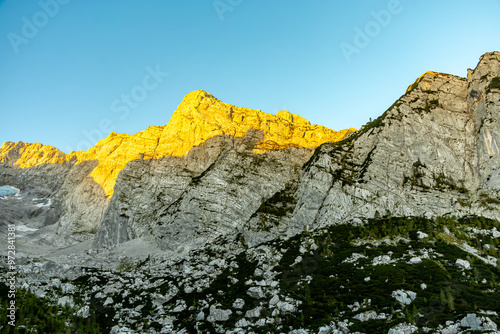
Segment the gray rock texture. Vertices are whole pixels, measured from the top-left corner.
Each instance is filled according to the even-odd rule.
[[[29,168],[22,169],[14,165],[0,164],[0,179],[1,184],[13,185],[21,190],[16,199],[11,196],[0,202],[0,217],[3,223],[17,224],[22,223],[30,228],[37,229],[28,235],[33,242],[61,247],[69,246],[94,237],[99,223],[101,221],[109,201],[104,194],[101,187],[88,175],[96,165],[94,161],[86,161],[76,165],[66,162],[59,164],[45,164]]]
[[[239,232],[243,226],[259,208],[263,202],[277,192],[285,188],[285,184],[298,177],[301,167],[312,154],[311,150],[300,148],[292,148],[260,154],[251,153],[253,146],[262,138],[258,131],[250,131],[242,138],[235,138],[231,136],[217,136],[210,139],[203,145],[193,148],[186,157],[167,157],[156,160],[139,160],[129,163],[119,176],[113,197],[101,223],[94,243],[96,247],[111,246],[139,237],[156,244],[161,248],[181,252],[201,246],[221,235]]]
[[[462,215],[474,214],[499,219],[499,161],[498,148],[500,128],[498,121],[500,114],[500,90],[496,88],[494,79],[500,76],[500,53],[496,52],[483,55],[476,69],[470,70],[468,79],[440,73],[428,72],[422,76],[378,119],[364,126],[358,133],[339,143],[325,144],[318,148],[310,161],[304,166],[295,195],[297,202],[292,215],[288,220],[288,233],[292,234],[308,226],[329,224],[358,217],[395,216],[433,216],[449,214]]]

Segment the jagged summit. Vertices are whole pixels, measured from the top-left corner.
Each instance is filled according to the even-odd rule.
[[[70,160],[80,163],[84,161],[97,160],[99,164],[90,175],[104,190],[108,197],[112,196],[115,183],[119,173],[129,161],[140,159],[156,159],[168,156],[184,156],[193,148],[216,136],[225,135],[242,138],[250,129],[258,130],[262,137],[253,148],[254,153],[262,153],[272,150],[294,147],[314,148],[328,141],[334,142],[342,139],[356,129],[346,129],[337,132],[320,125],[311,125],[309,121],[298,115],[292,114],[287,111],[281,111],[276,115],[269,114],[256,109],[244,108],[225,103],[203,90],[197,90],[187,94],[173,114],[168,124],[164,126],[153,126],[133,135],[112,133],[85,152],[78,151],[65,154],[50,146],[42,146],[42,155],[35,157],[32,153],[20,160],[13,160],[8,156],[16,156],[17,153],[9,153],[14,146],[8,145],[0,151],[0,161],[18,165],[23,168],[46,163],[59,163]]]
[[[492,52],[487,52],[482,55],[481,55],[479,60],[478,65],[482,62],[485,61],[489,62],[492,60],[500,60],[500,51],[490,51]]]
[[[312,125],[305,119],[297,115],[293,115],[286,111],[282,111],[275,115],[269,114],[256,109],[244,108],[225,103],[202,90],[188,93],[172,116],[171,120],[165,127],[159,142],[158,155],[163,156],[184,156],[193,146],[197,146],[216,135],[230,135],[241,138],[250,129],[261,130],[264,137],[262,141],[257,144],[254,150],[255,153],[260,153],[274,149],[281,149],[292,146],[314,148],[327,141],[339,141],[349,133],[357,130],[352,128],[337,132],[319,125]]]
[[[275,115],[269,114],[256,109],[242,108],[229,104],[223,102],[217,98],[205,91],[200,89],[187,94],[177,109],[172,118],[178,117],[175,113],[180,113],[194,117],[193,115],[198,113],[204,115],[206,122],[214,119],[223,122],[230,121],[236,124],[240,124],[244,123],[244,116],[248,116],[253,115],[261,118],[275,120],[281,119],[286,121],[291,124],[308,126],[311,125],[309,121],[302,117],[296,114],[293,114],[286,110],[281,110]]]
[[[196,109],[204,99],[206,104],[208,102],[215,105],[219,105],[223,104],[223,102],[209,93],[201,89],[192,91],[185,95],[183,99],[179,105],[176,110],[188,110],[191,108]],[[218,107],[217,110],[221,110]]]

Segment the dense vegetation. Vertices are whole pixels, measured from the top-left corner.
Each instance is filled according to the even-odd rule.
[[[292,265],[298,254],[295,247],[290,247],[280,263],[282,289],[303,302],[301,310],[304,317],[287,317],[286,324],[293,327],[318,328],[334,319],[351,319],[355,314],[371,310],[385,314],[387,319],[373,320],[365,322],[351,320],[356,323],[350,329],[365,332],[385,332],[398,323],[405,322],[432,328],[449,321],[455,321],[469,313],[479,313],[483,310],[494,310],[498,308],[500,274],[497,267],[485,263],[458,247],[465,242],[478,248],[480,256],[491,256],[498,258],[498,238],[466,232],[471,228],[486,229],[499,228],[498,222],[478,217],[461,218],[443,217],[433,220],[415,217],[374,219],[362,226],[342,225],[330,227],[322,233],[314,236],[300,235],[291,240],[292,244],[299,244],[308,238],[314,240],[317,248],[302,255],[302,262]],[[399,305],[390,294],[399,289],[417,292],[417,298],[408,306]],[[457,258],[468,260],[473,268],[467,272],[456,265]],[[374,265],[374,259],[383,255],[389,255],[390,262]],[[421,262],[409,263],[410,257],[420,256]],[[427,233],[427,237],[419,239],[417,231]],[[345,260],[351,258],[358,253],[359,259],[352,262]],[[354,311],[352,306],[357,302],[362,306]],[[377,243],[377,239],[388,242]],[[498,322],[500,318],[496,317],[492,320]],[[428,259],[421,254],[429,254]]]
[[[71,334],[74,333],[101,333],[100,328],[94,316],[84,319],[75,315],[75,311],[68,307],[62,307],[47,298],[39,298],[34,294],[27,290],[19,289],[16,292],[16,313],[15,328],[7,323],[7,308],[9,304],[8,293],[8,288],[4,285],[0,284],[0,324],[0,333],[4,334],[31,333]]]

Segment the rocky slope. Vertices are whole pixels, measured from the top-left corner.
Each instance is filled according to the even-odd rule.
[[[484,54],[466,79],[438,72],[424,72],[384,114],[349,136],[350,130],[336,133],[284,111],[275,116],[225,104],[203,91],[189,93],[166,126],[149,128],[135,135],[112,134],[87,151],[64,155],[47,147],[43,156],[62,161],[41,164],[19,144],[3,144],[0,183],[22,188],[20,195],[0,200],[1,219],[23,222],[21,245],[29,255],[23,260],[26,288],[64,304],[70,299],[59,300],[68,290],[82,315],[98,320],[105,331],[117,332],[233,333],[260,332],[321,333],[404,333],[425,332],[456,333],[470,330],[495,331],[499,320],[495,304],[500,296],[498,261],[500,203],[500,52]],[[74,247],[49,252],[45,245]],[[46,284],[52,278],[66,279],[63,290],[61,282]],[[45,275],[41,281],[30,274],[37,270]]]
[[[470,70],[468,79],[435,72],[427,72],[408,88],[407,92],[376,120],[368,124],[357,133],[344,141],[322,145],[303,169],[301,178],[295,182],[296,192],[284,194],[285,201],[276,205],[283,205],[292,198],[296,203],[291,213],[276,218],[277,226],[286,226],[290,236],[308,226],[320,226],[361,217],[400,216],[425,216],[432,217],[448,214],[465,215],[474,214],[498,219],[500,199],[498,189],[498,144],[500,139],[498,78],[500,74],[500,54],[496,53],[484,54],[475,70]]]
[[[97,333],[270,333],[317,334],[374,333],[404,334],[409,333],[498,333],[499,316],[498,307],[500,272],[497,265],[500,222],[476,217],[461,218],[443,217],[432,219],[418,218],[386,218],[357,220],[300,233],[291,238],[280,237],[254,247],[244,247],[227,238],[219,237],[204,248],[192,251],[182,259],[173,259],[169,254],[151,252],[150,246],[136,238],[115,248],[91,250],[82,245],[44,255],[18,255],[20,297],[29,291],[40,300],[38,305],[55,308],[53,316],[82,319]],[[4,298],[0,288],[0,316],[6,315]],[[26,326],[41,329],[26,315]]]

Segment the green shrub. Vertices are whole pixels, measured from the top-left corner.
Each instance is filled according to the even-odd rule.
[[[500,77],[496,77],[494,78],[493,78],[488,86],[486,91],[487,93],[491,91],[493,89],[500,89]]]
[[[66,334],[77,333],[101,333],[100,327],[95,315],[91,309],[91,317],[84,319],[75,315],[75,311],[68,307],[63,307],[55,304],[47,298],[39,298],[28,290],[18,289],[16,293],[16,327],[12,327],[6,323],[7,315],[7,308],[10,301],[7,297],[7,288],[4,284],[0,284],[0,316],[5,326],[0,333],[24,333],[23,326],[31,330],[28,332],[39,333],[62,333]]]

